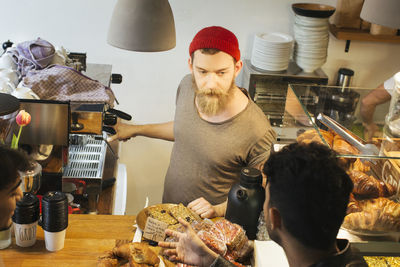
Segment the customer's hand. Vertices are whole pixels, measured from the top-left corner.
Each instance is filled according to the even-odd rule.
[[[194,211],[195,212],[200,216],[203,218],[207,218],[222,217],[224,216],[226,209],[226,202],[222,203],[218,205],[213,205],[202,197],[201,197],[189,203],[187,207]]]
[[[201,267],[206,266],[210,266],[214,260],[219,256],[217,254],[205,245],[203,241],[197,236],[195,232],[190,225],[190,224],[181,218],[179,218],[179,222],[183,225],[184,229],[183,233],[178,232],[168,229],[164,232],[169,236],[172,236],[178,239],[178,242],[160,242],[157,244],[161,247],[166,248],[166,250],[164,250],[164,254],[168,256],[171,261],[175,261],[190,265],[200,266]]]

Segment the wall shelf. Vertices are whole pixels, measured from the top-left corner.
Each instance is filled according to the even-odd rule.
[[[341,28],[337,28],[335,25],[331,24],[329,26],[330,31],[337,39],[351,41],[349,40],[364,41],[379,42],[396,43],[400,44],[400,36],[382,35],[374,35],[370,34],[368,30],[347,29]]]

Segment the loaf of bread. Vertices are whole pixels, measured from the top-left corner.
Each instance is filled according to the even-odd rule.
[[[214,229],[218,230],[223,236],[226,244],[229,250],[233,251],[238,250],[242,247],[247,240],[246,235],[243,229],[243,228],[236,224],[230,222],[227,220],[223,219],[218,221],[214,224]]]
[[[343,224],[344,227],[354,230],[386,231],[391,232],[391,231],[396,232],[400,231],[400,204],[390,200],[386,198],[380,197],[380,198],[364,200],[358,201],[357,205],[362,209],[362,211],[349,214],[345,217]]]
[[[352,170],[349,175],[353,182],[354,186],[353,192],[357,197],[366,198],[388,197],[395,194],[395,189],[392,185],[384,183],[384,182],[376,179],[372,176],[367,175],[363,172],[355,170]]]

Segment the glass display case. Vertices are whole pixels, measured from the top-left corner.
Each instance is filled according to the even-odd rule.
[[[282,130],[296,133],[296,138],[291,140],[284,140],[283,144],[296,141],[306,143],[314,141],[327,145],[337,152],[354,184],[354,188],[351,196],[347,214],[338,236],[348,238],[365,255],[373,255],[400,256],[400,138],[393,138],[384,131],[385,113],[379,117],[375,117],[375,122],[380,130],[373,135],[369,140],[365,140],[364,131],[360,115],[360,99],[373,89],[353,88],[344,88],[332,86],[289,84],[286,99]]]

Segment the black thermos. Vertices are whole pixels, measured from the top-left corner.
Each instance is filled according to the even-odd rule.
[[[241,170],[240,181],[238,184],[234,184],[230,190],[228,196],[227,208],[225,218],[230,221],[238,224],[242,226],[246,232],[247,237],[253,241],[256,237],[259,216],[262,210],[265,199],[265,190],[262,186],[262,175],[260,171],[256,169],[246,167]]]

